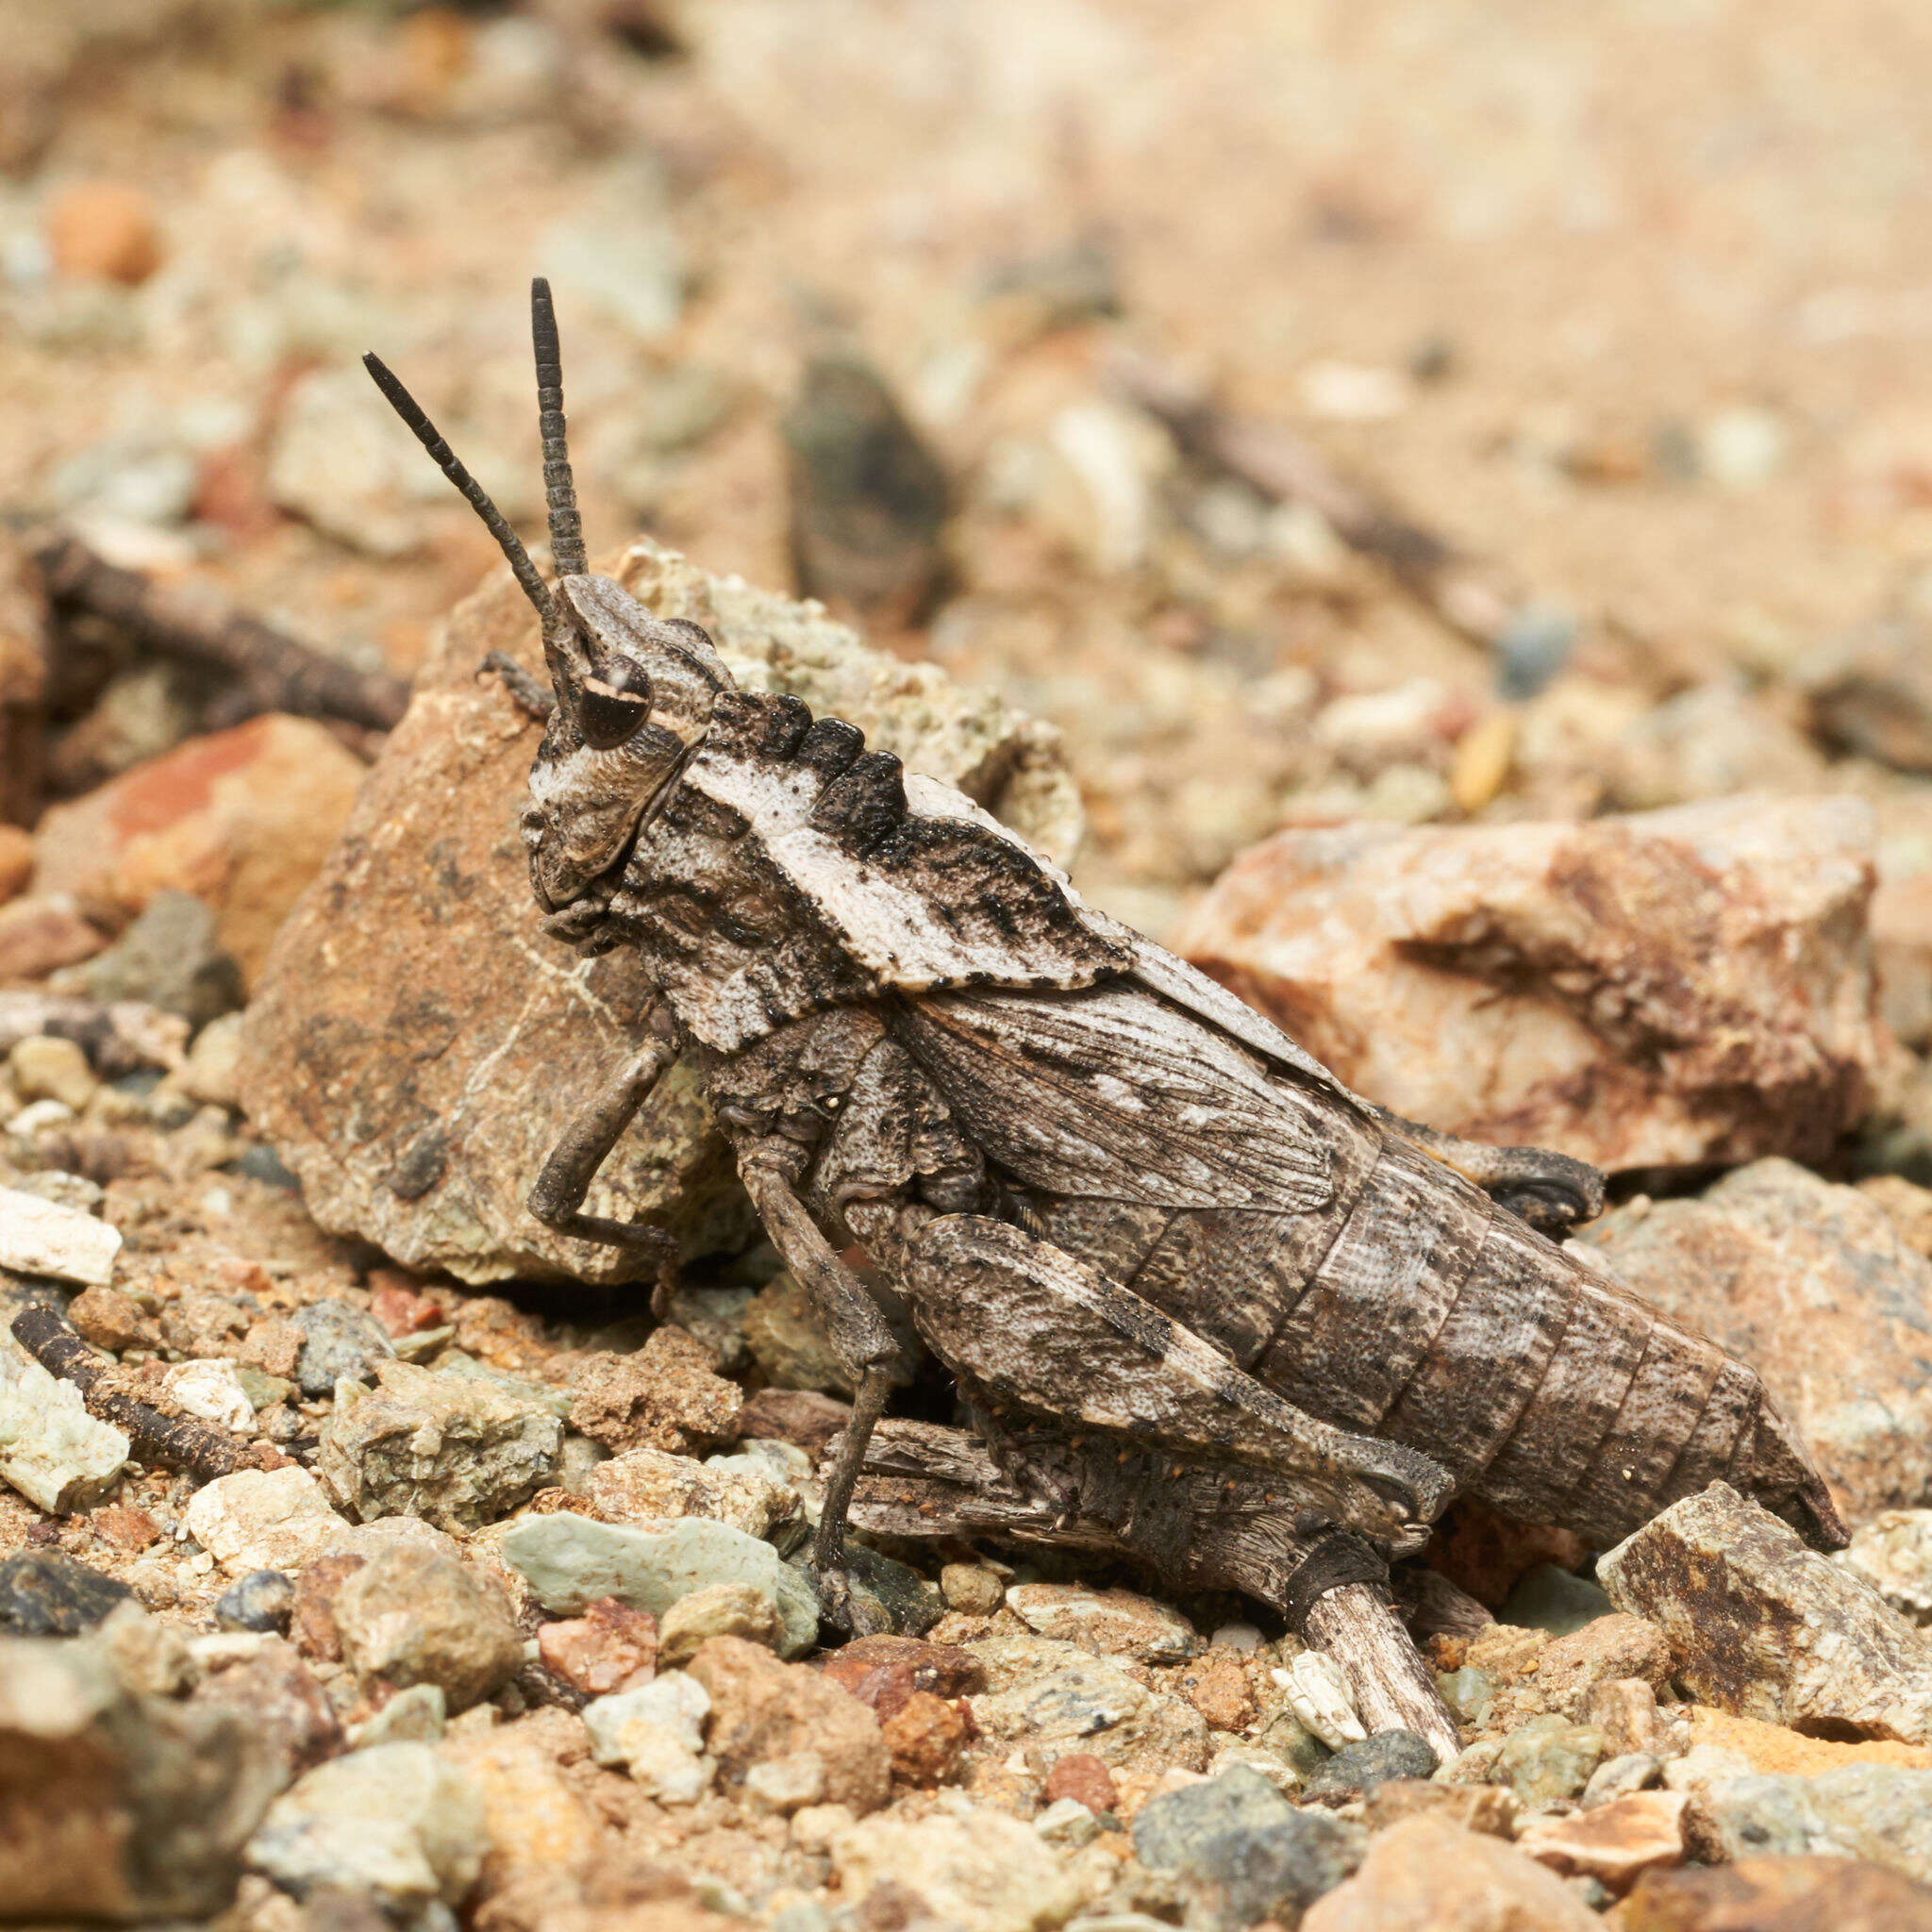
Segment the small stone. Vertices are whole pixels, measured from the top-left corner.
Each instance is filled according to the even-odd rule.
[[[108,1286],[122,1241],[120,1231],[92,1215],[11,1188],[0,1188],[0,1266],[25,1274],[46,1275],[89,1286]]]
[[[1614,1754],[1655,1751],[1663,1736],[1656,1690],[1642,1679],[1621,1679],[1594,1685],[1580,1714],[1581,1721],[1604,1733],[1608,1749]]]
[[[878,1724],[888,1749],[894,1775],[904,1783],[931,1790],[957,1779],[972,1727],[960,1705],[924,1690],[916,1690]]]
[[[1850,1725],[1865,1734],[1932,1744],[1932,1653],[1923,1634],[1855,1575],[1805,1546],[1784,1523],[1719,1482],[1674,1505],[1599,1560],[1599,1573],[1621,1607],[1648,1617],[1662,1629],[1671,1648],[1675,1676],[1700,1701],[1762,1720],[1795,1725]]]
[[[990,1617],[1001,1607],[1005,1598],[1005,1587],[996,1572],[979,1564],[949,1563],[942,1567],[940,1579],[941,1592],[949,1608],[970,1615]]]
[[[1505,1625],[1537,1629],[1559,1639],[1575,1635],[1607,1614],[1613,1607],[1605,1591],[1595,1583],[1551,1564],[1537,1564],[1525,1573],[1496,1613],[1498,1622]]]
[[[293,1607],[295,1587],[285,1572],[263,1568],[245,1574],[222,1594],[214,1606],[215,1620],[221,1629],[256,1632],[287,1632]]]
[[[1671,1671],[1670,1652],[1661,1630],[1639,1617],[1615,1614],[1594,1619],[1573,1633],[1556,1638],[1541,1654],[1535,1683],[1537,1697],[1550,1711],[1575,1720],[1580,1718],[1598,1685],[1621,1680],[1642,1680],[1655,1691],[1663,1690]]]
[[[1301,1922],[1301,1932],[1601,1932],[1601,1920],[1557,1875],[1493,1837],[1461,1830],[1441,1818],[1426,1813],[1403,1820],[1373,1840],[1357,1874],[1319,1901]]]
[[[768,1591],[753,1584],[725,1582],[706,1586],[676,1600],[663,1614],[660,1632],[660,1657],[665,1669],[685,1666],[704,1642],[716,1636],[733,1636],[778,1652],[784,1649],[786,1630],[777,1603]]]
[[[500,1543],[503,1559],[524,1575],[547,1611],[575,1615],[601,1597],[613,1597],[661,1620],[678,1600],[713,1583],[742,1583],[765,1592],[777,1604],[784,1629],[783,1654],[795,1656],[817,1641],[818,1609],[816,1595],[803,1574],[783,1562],[771,1545],[722,1524],[693,1518],[660,1533],[603,1524],[573,1513],[527,1517],[510,1525]]]
[[[0,984],[43,979],[62,968],[76,965],[100,950],[104,942],[101,933],[81,912],[72,893],[57,891],[15,898],[0,908]]]
[[[1126,1655],[1143,1662],[1174,1662],[1192,1656],[1200,1648],[1199,1638],[1186,1619],[1165,1606],[1121,1590],[1093,1591],[1073,1586],[1040,1583],[1016,1585],[1007,1590],[1005,1603],[1029,1628],[1045,1637],[1070,1641],[1097,1655]]]
[[[184,1413],[237,1433],[249,1432],[255,1421],[255,1407],[244,1389],[239,1365],[225,1358],[202,1358],[174,1365],[165,1374],[161,1387],[174,1407]]]
[[[833,1438],[850,1423],[850,1406],[813,1391],[773,1387],[761,1390],[747,1398],[740,1413],[738,1424],[742,1441],[774,1440],[799,1449],[814,1466]],[[1004,1585],[998,1591],[1003,1598]]]
[[[25,889],[33,868],[33,846],[31,835],[23,825],[0,823],[0,904],[9,900]]]
[[[295,1311],[291,1322],[303,1337],[294,1375],[304,1394],[313,1399],[333,1395],[339,1380],[360,1380],[395,1354],[390,1341],[369,1315],[348,1303],[331,1298],[306,1305]]]
[[[1361,1828],[1317,1811],[1298,1811],[1256,1772],[1241,1766],[1215,1778],[1157,1795],[1141,1808],[1133,1824],[1135,1852],[1152,1871],[1174,1874],[1197,1903],[1189,1917],[1228,1932],[1268,1917],[1288,1924],[1345,1877],[1360,1861],[1364,1838]]]
[[[298,1895],[325,1887],[365,1894],[393,1910],[416,1910],[435,1900],[452,1907],[461,1903],[476,1881],[491,1845],[482,1800],[475,1786],[427,1744],[396,1741],[352,1753],[311,1770],[274,1804],[247,1846],[249,1863]]]
[[[1534,1804],[1578,1796],[1607,1752],[1602,1733],[1555,1716],[1537,1717],[1514,1728],[1503,1741],[1495,1765],[1496,1780],[1507,1784],[1524,1803]]]
[[[367,1689],[374,1682],[397,1688],[430,1682],[442,1690],[452,1711],[460,1711],[496,1690],[523,1664],[523,1641],[504,1589],[450,1557],[404,1545],[377,1554],[343,1580],[331,1605],[345,1661]]]
[[[75,182],[58,192],[49,203],[45,219],[47,240],[58,273],[66,277],[136,285],[148,279],[162,260],[162,246],[154,201],[147,192],[134,183],[108,180]]]
[[[1084,1901],[1074,1877],[1031,1827],[1000,1812],[977,1807],[966,1816],[936,1814],[918,1819],[862,1820],[833,1836],[829,1847],[841,1901],[852,1900],[860,1924],[909,1899],[921,1919],[980,1932],[1047,1932],[1069,1920]]]
[[[1214,1730],[1235,1734],[1245,1730],[1255,1715],[1255,1702],[1247,1674],[1232,1651],[1217,1646],[1205,1657],[1184,1670],[1179,1679],[1180,1691]]]
[[[1636,1790],[1596,1807],[1567,1815],[1544,1815],[1530,1819],[1517,1840],[1521,1851],[1562,1874],[1594,1877],[1615,1894],[1625,1890],[1645,1869],[1680,1865],[1685,1857],[1684,1811],[1690,1801],[1685,1793],[1663,1790]]]
[[[83,990],[92,998],[106,1002],[140,1001],[186,1020],[198,1035],[222,1016],[241,1008],[244,997],[239,966],[220,943],[215,912],[192,892],[164,889],[156,893],[114,942],[91,959],[77,976]]]
[[[746,1344],[761,1371],[777,1391],[789,1394],[813,1394],[829,1401],[824,1391],[848,1398],[853,1391],[850,1376],[833,1349],[810,1295],[789,1270],[781,1270],[758,1291],[746,1310],[742,1325]],[[849,1419],[849,1407],[838,1403],[839,1418],[833,1432]],[[829,1419],[829,1410],[815,1411],[821,1419]]]
[[[1372,1833],[1378,1833],[1407,1817],[1429,1811],[1459,1828],[1513,1840],[1523,1807],[1514,1793],[1506,1789],[1488,1785],[1393,1779],[1377,1785],[1364,1795],[1364,1820]]]
[[[916,1691],[926,1691],[949,1699],[984,1690],[987,1678],[977,1657],[961,1646],[883,1633],[861,1637],[826,1655],[818,1666],[828,1678],[883,1716],[888,1714]]]
[[[734,1437],[742,1396],[737,1386],[715,1374],[713,1352],[683,1330],[668,1324],[654,1331],[641,1350],[625,1357],[599,1351],[578,1360],[569,1384],[574,1398],[569,1419],[574,1429],[615,1450],[651,1448],[685,1455]]]
[[[254,1323],[248,1327],[238,1351],[238,1358],[242,1364],[285,1380],[293,1381],[304,1339],[302,1332],[292,1323],[272,1318]]]
[[[130,1693],[117,1681],[105,1645],[96,1639],[41,1641],[8,1638],[0,1641],[0,1895],[8,1918],[64,1923],[107,1919],[126,1922],[199,1921],[225,1910],[234,1898],[242,1845],[276,1787],[278,1769],[258,1727],[226,1710]]]
[[[658,1657],[658,1625],[654,1618],[611,1597],[590,1604],[580,1618],[546,1622],[538,1632],[539,1658],[546,1669],[590,1697],[602,1697],[638,1687],[651,1678]]]
[[[1873,1586],[1887,1603],[1923,1627],[1932,1626],[1932,1508],[1882,1510],[1857,1527],[1849,1545],[1835,1560]]]
[[[1874,1860],[1924,1884],[1932,1884],[1932,1772],[1880,1764],[1843,1765],[1814,1776],[1750,1775],[1716,1782],[1702,1792],[1700,1803],[1710,1823],[1718,1852],[1732,1860],[1763,1854],[1834,1853]]]
[[[709,1788],[716,1767],[713,1759],[704,1755],[703,1723],[711,1711],[711,1701],[703,1684],[685,1673],[671,1673],[635,1689],[599,1699],[585,1707],[582,1716],[597,1762],[625,1768],[661,1803],[691,1804]]]
[[[14,1043],[7,1060],[15,1087],[25,1102],[54,1098],[78,1113],[90,1102],[100,1084],[80,1045],[69,1039],[42,1035],[30,1036]]]
[[[1064,1800],[1075,1801],[1092,1813],[1113,1813],[1120,1804],[1118,1787],[1107,1764],[1095,1756],[1075,1752],[1060,1757],[1041,1784],[1041,1801],[1050,1806]]]
[[[56,1550],[25,1550],[0,1560],[0,1631],[18,1637],[74,1637],[104,1621],[119,1605],[133,1601],[128,1587]]]
[[[68,1318],[73,1326],[91,1343],[117,1354],[129,1349],[158,1351],[163,1343],[159,1325],[133,1297],[114,1289],[96,1287],[84,1290],[68,1307]]]
[[[802,1511],[798,1493],[748,1457],[714,1457],[705,1463],[655,1449],[632,1449],[601,1463],[591,1472],[586,1490],[599,1515],[608,1521],[620,1522],[701,1516],[728,1523],[752,1536],[764,1537],[779,1524],[796,1519]]]
[[[1044,1841],[1055,1845],[1077,1848],[1091,1842],[1104,1827],[1100,1819],[1088,1807],[1072,1798],[1062,1798],[1052,1803],[1033,1820],[1034,1829]]]
[[[1815,1774],[1857,1763],[1888,1763],[1932,1771],[1932,1747],[1905,1745],[1890,1740],[1848,1740],[1805,1735],[1782,1725],[1770,1724],[1694,1704],[1678,1707],[1672,1715],[1687,1720],[1681,1735],[1688,1735],[1691,1755],[1701,1750],[1714,1751],[1737,1765],[1739,1772]],[[1672,1758],[1670,1768],[1682,1763],[1684,1758]],[[1668,1747],[1660,1746],[1660,1755],[1668,1755]]]
[[[341,1635],[334,1614],[335,1596],[346,1579],[368,1560],[365,1555],[340,1548],[308,1563],[297,1580],[291,1616],[290,1636],[304,1657],[325,1662],[341,1662],[342,1656]]]
[[[816,1750],[825,1761],[825,1794],[828,1801],[846,1805],[858,1816],[877,1808],[888,1797],[891,1757],[874,1713],[819,1674],[803,1666],[782,1664],[762,1647],[728,1636],[709,1640],[692,1659],[689,1674],[708,1691],[713,1708],[708,1745],[727,1784],[740,1784],[751,1764],[806,1750]]]
[[[57,1516],[98,1503],[118,1478],[132,1448],[128,1435],[89,1413],[75,1385],[56,1377],[9,1343],[0,1340],[0,1477],[40,1508]]]
[[[247,1641],[254,1647],[242,1656],[209,1656],[206,1639],[194,1646],[204,1677],[193,1697],[197,1707],[232,1712],[264,1746],[275,1771],[275,1789],[285,1789],[295,1777],[340,1752],[344,1741],[341,1724],[325,1690],[291,1644],[271,1635],[240,1639],[230,1636],[216,1641],[227,1643]]]
[[[757,1763],[748,1768],[741,1784],[745,1799],[756,1809],[788,1817],[806,1807],[822,1804],[824,1794],[824,1760],[817,1751],[804,1751]]]
[[[1665,1760],[1652,1752],[1631,1752],[1605,1759],[1591,1774],[1581,1795],[1582,1809],[1591,1809],[1657,1784],[1663,1770]]]
[[[405,1742],[436,1744],[446,1732],[447,1699],[440,1684],[417,1683],[396,1692],[373,1716],[351,1731],[347,1741],[352,1749],[368,1749],[379,1744]]]
[[[204,1485],[192,1498],[184,1516],[190,1533],[229,1574],[238,1576],[265,1568],[298,1574],[345,1533],[346,1525],[331,1507],[314,1476],[295,1464],[273,1471],[241,1470]]]
[[[1620,1911],[1623,1932],[1932,1932],[1932,1893],[1879,1865],[1835,1856],[1752,1857],[1724,1868],[1649,1872],[1643,1874]]]
[[[239,1074],[243,1040],[243,1018],[240,1012],[229,1012],[210,1021],[194,1036],[187,1064],[178,1076],[178,1084],[192,1100],[230,1109],[240,1107]]]
[[[509,1512],[552,1477],[561,1447],[563,1424],[541,1403],[518,1398],[489,1378],[445,1375],[410,1363],[385,1359],[376,1364],[376,1389],[367,1391],[347,1381],[339,1388],[334,1411],[320,1432],[316,1472],[337,1506],[362,1521],[400,1514],[415,1516],[452,1531],[475,1529]]]
[[[1483,1729],[1501,1688],[1492,1673],[1466,1665],[1454,1671],[1437,1674],[1437,1687],[1445,1704],[1458,1722],[1476,1729]]]
[[[1435,1749],[1417,1734],[1404,1730],[1389,1730],[1371,1735],[1361,1741],[1347,1743],[1304,1783],[1306,1798],[1339,1799],[1367,1793],[1381,1783],[1396,1779],[1428,1779],[1441,1763]]]

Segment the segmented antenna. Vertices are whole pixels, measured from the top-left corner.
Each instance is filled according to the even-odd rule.
[[[557,574],[560,576],[585,574],[587,562],[567,446],[560,368],[560,350],[549,283],[538,276],[531,286],[532,331],[538,386],[541,434],[551,550]]]
[[[517,581],[548,626],[555,619],[555,606],[550,592],[517,535],[466,467],[458,459],[420,406],[380,358],[371,352],[363,357],[365,366],[381,392],[426,450],[433,460],[481,518],[508,559]]]

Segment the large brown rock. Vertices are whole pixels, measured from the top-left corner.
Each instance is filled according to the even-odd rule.
[[[1274,1019],[1357,1091],[1409,1117],[1483,1141],[1552,1145],[1610,1170],[1821,1155],[1864,1112],[1889,1043],[1874,1018],[1874,975],[1864,919],[1874,882],[1872,810],[1858,799],[1740,797],[1589,823],[1406,828],[1378,824],[1284,832],[1238,858],[1181,929],[1177,949]]]
[[[281,932],[250,1012],[242,1088],[247,1111],[300,1177],[310,1210],[326,1228],[372,1240],[403,1262],[479,1282],[529,1274],[616,1281],[646,1273],[649,1259],[551,1233],[526,1214],[523,1202],[550,1147],[623,1056],[648,992],[631,957],[620,952],[586,963],[540,937],[516,823],[540,731],[493,679],[476,679],[476,662],[492,648],[541,672],[535,616],[502,573],[454,612],[323,874]],[[1078,797],[1051,734],[987,694],[959,690],[935,669],[877,654],[813,608],[702,573],[648,541],[605,565],[658,613],[704,623],[742,685],[800,694],[815,710],[846,718],[913,768],[959,785],[1037,843],[1064,858],[1078,837]],[[724,1149],[692,1084],[675,1069],[615,1148],[586,1205],[594,1214],[658,1217],[700,1248],[729,1233],[742,1212]]]
[[[1841,1508],[1854,1522],[1879,1509],[1932,1503],[1932,1263],[1907,1244],[1880,1195],[1831,1183],[1786,1159],[1765,1159],[1726,1175],[1698,1198],[1634,1203],[1606,1215],[1582,1237],[1610,1272],[1673,1315],[1709,1335],[1761,1370],[1797,1423]]]

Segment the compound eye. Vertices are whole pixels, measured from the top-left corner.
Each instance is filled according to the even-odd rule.
[[[607,658],[581,689],[576,708],[579,727],[586,743],[595,749],[613,749],[627,741],[649,716],[651,682],[645,669],[627,657],[613,655]]]

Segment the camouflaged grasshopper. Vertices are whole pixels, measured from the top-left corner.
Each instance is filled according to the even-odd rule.
[[[1357,1097],[1260,1015],[1154,943],[1082,903],[1055,867],[967,799],[791,698],[740,691],[698,625],[655,619],[614,581],[588,574],[566,449],[555,321],[541,281],[532,305],[554,587],[388,370],[368,358],[382,391],[490,526],[540,617],[553,697],[501,663],[546,724],[522,824],[544,931],[586,953],[634,946],[661,993],[641,1045],[549,1158],[529,1205],[556,1229],[618,1243],[661,1243],[658,1231],[583,1214],[590,1181],[658,1076],[680,1054],[702,1074],[768,1235],[815,1301],[858,1393],[829,1479],[814,1554],[830,1607],[840,1607],[843,1523],[871,1433],[908,1364],[885,1315],[841,1251],[860,1247],[902,1298],[924,1341],[955,1376],[974,1433],[1012,1485],[1178,1576],[1297,1594],[1289,1572],[1209,1557],[1214,1500],[1277,1523],[1294,1563],[1332,1588],[1418,1548],[1453,1492],[1607,1544],[1672,1501],[1722,1476],[1829,1547],[1845,1535],[1807,1453],[1752,1370],[1543,1238],[1601,1207],[1601,1177],[1561,1155],[1475,1147],[1398,1120]]]

